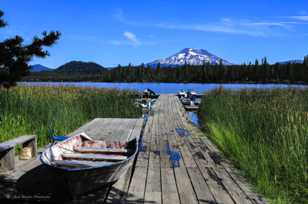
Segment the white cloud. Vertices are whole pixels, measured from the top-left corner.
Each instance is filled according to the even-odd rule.
[[[231,24],[228,22],[229,23],[211,24],[157,24],[157,27],[167,29],[187,30],[205,32],[228,33],[226,34],[240,34],[252,36],[264,36],[267,34],[261,30],[255,29],[245,29],[243,26],[241,27]]]
[[[300,15],[296,16],[290,16],[289,18],[302,21],[308,21],[308,15]]]
[[[136,47],[142,45],[156,45],[156,43],[152,41],[140,40],[134,33],[127,31],[126,31],[122,34],[125,40],[114,40],[108,41],[113,45],[118,46],[127,45]]]
[[[180,24],[182,23],[174,24],[166,23],[156,24],[156,27],[167,29],[172,29],[187,30],[205,32],[210,32],[242,35],[257,37],[264,37],[274,35],[278,35],[279,31],[283,28],[289,27],[289,25],[285,23],[281,22],[264,22],[260,21],[240,20],[236,20],[229,18],[224,18],[219,21],[207,23],[197,24]]]
[[[299,25],[308,24],[303,21],[308,21],[308,16],[298,16],[286,17],[289,19],[294,19],[292,20],[281,21],[281,17],[275,20],[267,20],[239,19],[233,19],[228,17],[222,18],[218,21],[198,23],[189,23],[185,24],[181,23],[163,22],[158,22],[154,23],[135,21],[127,19],[124,14],[123,10],[119,9],[114,15],[115,19],[122,23],[126,25],[137,27],[148,27],[173,30],[187,30],[203,32],[210,32],[230,34],[237,35],[245,35],[255,37],[281,36],[285,35],[289,31],[295,26]]]
[[[126,30],[123,34],[123,35],[131,44],[137,46],[135,45],[140,45],[141,43],[134,33],[127,31]]]

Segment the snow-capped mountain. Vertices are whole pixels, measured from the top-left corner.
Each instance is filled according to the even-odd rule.
[[[220,64],[220,60],[224,65],[231,65],[231,63],[219,57],[218,57],[211,53],[206,50],[202,49],[185,48],[179,52],[174,55],[171,56],[164,59],[162,59],[156,60],[148,64],[154,67],[155,67],[159,62],[162,67],[172,67],[184,65],[185,63],[191,65],[202,65],[206,63],[215,64]]]

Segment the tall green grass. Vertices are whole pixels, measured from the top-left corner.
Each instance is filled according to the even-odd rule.
[[[86,122],[97,117],[125,118],[141,116],[141,110],[134,106],[134,93],[127,91],[121,91],[106,89],[83,88],[63,87],[16,87],[8,90],[0,89],[0,142],[25,134],[34,134],[38,135],[38,145],[41,146],[49,143],[49,136],[52,134],[63,135],[69,133]]]
[[[212,141],[239,167],[256,187],[258,191],[262,193],[271,200],[272,203],[308,203],[308,90],[283,89],[269,90],[254,90],[226,91],[221,88],[206,94],[204,97],[198,114],[203,128],[207,133]]]

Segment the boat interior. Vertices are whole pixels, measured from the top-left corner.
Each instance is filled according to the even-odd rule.
[[[94,140],[87,136],[81,135],[77,135],[79,136],[74,136],[64,141],[55,144],[51,147],[52,157],[52,164],[56,166],[71,168],[92,167],[105,165],[109,165],[116,162],[120,162],[125,160],[133,154],[136,150],[136,139],[129,142],[112,141]]]

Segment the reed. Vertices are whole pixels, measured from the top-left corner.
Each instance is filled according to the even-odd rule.
[[[308,90],[298,89],[252,90],[228,91],[221,88],[205,94],[198,114],[203,129],[210,138],[243,172],[250,181],[255,184],[257,190],[265,195],[273,203],[279,203],[283,204],[292,203],[308,203]]]
[[[141,110],[134,106],[134,92],[113,90],[109,89],[82,88],[66,87],[16,87],[8,90],[0,89],[0,142],[25,134],[36,134],[38,137],[38,145],[42,146],[50,142],[49,136],[53,134],[58,135],[64,135],[71,132],[86,122],[98,117],[119,118],[141,117]]]

